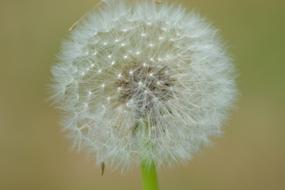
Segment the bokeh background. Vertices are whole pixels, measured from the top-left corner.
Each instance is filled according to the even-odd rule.
[[[70,150],[70,144],[63,134],[59,125],[59,113],[48,104],[50,78],[50,68],[55,63],[62,39],[68,35],[68,28],[79,18],[96,5],[97,0],[0,0],[0,190],[111,190],[118,189],[123,190],[140,189],[139,171],[135,169],[129,172],[122,174],[107,167],[105,175],[101,177],[99,167],[84,153],[78,153]],[[232,115],[224,129],[224,137],[214,139],[214,146],[206,148],[196,155],[193,160],[186,165],[159,170],[160,190],[285,190],[285,32],[285,0],[175,0],[190,9],[194,8],[219,28],[232,54],[239,72],[238,84],[240,91],[240,96]]]

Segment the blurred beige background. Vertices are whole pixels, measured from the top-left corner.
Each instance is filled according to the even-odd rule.
[[[72,151],[69,143],[62,132],[59,123],[59,113],[51,107],[47,101],[50,81],[50,69],[56,60],[56,56],[62,39],[67,36],[69,27],[81,16],[95,6],[97,0],[0,0],[0,190],[112,190],[119,189],[123,190],[140,189],[139,171],[133,170],[123,175],[108,168],[104,177],[100,177],[100,170],[86,154]],[[185,6],[197,10],[219,28],[235,60],[240,76],[238,81],[241,94],[237,106],[225,128],[224,137],[216,139],[214,146],[202,150],[192,161],[185,165],[159,171],[161,190],[285,190],[285,32],[285,0],[175,0]]]

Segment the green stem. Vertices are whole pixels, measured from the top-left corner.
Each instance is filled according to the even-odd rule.
[[[142,161],[141,164],[141,171],[143,187],[143,190],[158,190],[157,174],[156,171],[155,163],[152,161]]]

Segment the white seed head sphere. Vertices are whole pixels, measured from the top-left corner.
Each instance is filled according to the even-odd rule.
[[[70,39],[64,44],[59,63],[53,67],[54,85],[54,100],[66,113],[64,125],[74,142],[80,147],[87,148],[90,153],[96,157],[98,163],[102,162],[121,168],[138,163],[142,160],[153,160],[159,165],[189,160],[198,149],[209,142],[209,136],[217,135],[235,98],[235,92],[234,71],[231,59],[227,55],[215,29],[195,13],[188,13],[182,8],[165,4],[156,4],[149,0],[129,4],[125,1],[115,1],[110,0],[105,2],[105,7],[86,16],[72,32]]]

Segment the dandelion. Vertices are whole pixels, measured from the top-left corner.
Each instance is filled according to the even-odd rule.
[[[234,70],[231,60],[228,56],[220,40],[216,30],[197,14],[192,12],[188,13],[183,8],[147,0],[130,4],[126,0],[120,1],[110,0],[105,2],[104,8],[91,13],[82,20],[72,32],[70,38],[64,43],[59,63],[53,67],[54,86],[54,94],[53,98],[59,107],[66,112],[64,127],[75,144],[85,149],[94,156],[99,164],[125,169],[132,165],[142,164],[143,176],[149,176],[155,174],[155,166],[168,165],[190,160],[195,152],[210,142],[209,137],[220,134],[220,129],[235,98]],[[145,189],[156,189],[150,180],[146,177]]]

